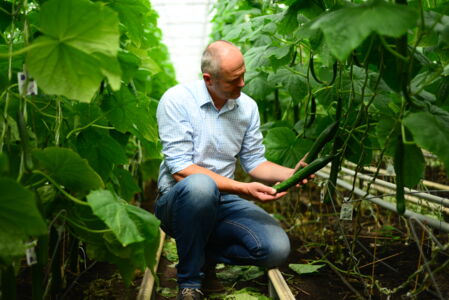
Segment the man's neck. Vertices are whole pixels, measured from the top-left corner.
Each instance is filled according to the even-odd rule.
[[[223,99],[219,97],[212,91],[207,87],[209,94],[210,95],[215,107],[219,110],[226,104],[227,100],[228,99]]]

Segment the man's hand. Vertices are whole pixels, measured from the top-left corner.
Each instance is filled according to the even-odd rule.
[[[308,165],[305,161],[307,154],[296,164],[296,165],[292,174],[292,175],[296,173],[299,169],[307,166]],[[302,184],[306,184],[308,181],[308,179],[312,179],[316,177],[315,176],[313,173],[312,176],[311,174],[307,180],[307,178],[302,180],[303,181],[299,183],[295,186],[298,187]]]
[[[269,201],[276,200],[287,194],[287,192],[276,193],[276,191],[274,188],[270,187],[258,182],[251,182],[246,184],[246,193],[256,199],[260,201]]]

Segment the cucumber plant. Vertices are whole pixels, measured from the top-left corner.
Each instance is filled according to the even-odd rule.
[[[153,215],[134,205],[142,198],[143,181],[155,178],[161,158],[155,119],[157,100],[167,88],[175,84],[174,70],[169,60],[167,48],[161,43],[161,32],[157,25],[157,14],[146,0],[97,1],[83,0],[8,0],[0,2],[0,192],[0,250],[1,294],[8,299],[15,299],[14,277],[22,264],[27,250],[33,278],[32,287],[33,299],[54,298],[62,297],[69,276],[80,273],[80,246],[90,259],[116,264],[125,283],[130,284],[136,270],[153,266],[159,241],[159,222]]]

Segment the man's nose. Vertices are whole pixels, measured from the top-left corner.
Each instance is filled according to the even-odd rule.
[[[239,80],[238,85],[238,87],[243,88],[245,86],[245,82],[243,77]]]

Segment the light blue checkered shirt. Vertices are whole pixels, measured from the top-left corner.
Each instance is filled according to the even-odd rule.
[[[263,137],[259,129],[260,123],[259,114],[256,102],[248,96],[242,93],[238,99],[229,99],[219,112],[215,107],[202,79],[191,83],[178,85],[168,90],[160,100],[157,111],[157,117],[160,138],[162,143],[164,159],[160,168],[158,186],[160,193],[165,193],[176,183],[171,175],[186,168],[192,164],[196,164],[228,178],[234,178],[237,157],[246,172],[250,171],[266,160],[264,156],[265,149],[262,143]]]

